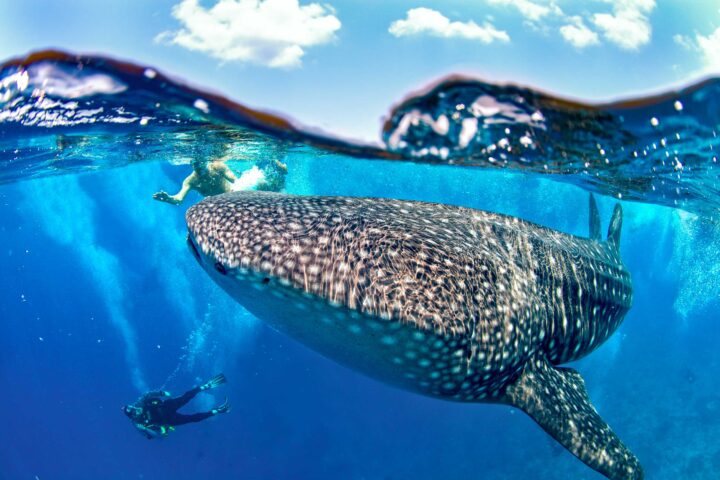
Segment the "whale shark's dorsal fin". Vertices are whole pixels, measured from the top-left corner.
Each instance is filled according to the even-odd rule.
[[[599,415],[589,400],[582,377],[574,369],[553,367],[544,357],[529,361],[522,374],[506,391],[506,401],[526,412],[548,433],[578,458],[592,468],[613,480],[640,480],[644,478],[643,470],[636,457],[631,453]]]
[[[617,251],[619,248],[622,224],[622,207],[618,202],[615,206],[608,230],[607,243],[611,246]]]
[[[600,216],[596,201],[592,192],[589,196],[589,235],[590,239],[601,241],[601,235],[600,231],[601,225]]]

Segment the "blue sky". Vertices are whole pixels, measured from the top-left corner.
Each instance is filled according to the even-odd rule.
[[[490,80],[526,84],[561,95],[588,100],[606,100],[655,91],[666,86],[687,83],[707,74],[720,73],[720,4],[715,0],[682,1],[678,0],[582,0],[364,1],[330,0],[321,4],[305,0],[104,0],[79,0],[60,2],[28,0],[21,2],[0,2],[0,58],[4,59],[51,46],[77,52],[104,54],[153,66],[192,84],[214,90],[253,107],[284,113],[304,124],[353,138],[377,140],[381,118],[393,103],[446,74],[463,73]]]

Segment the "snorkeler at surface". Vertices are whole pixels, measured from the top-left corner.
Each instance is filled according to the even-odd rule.
[[[223,404],[209,411],[186,415],[177,412],[177,410],[188,403],[200,392],[214,388],[226,382],[224,375],[220,373],[204,384],[185,393],[179,397],[173,398],[165,391],[155,391],[146,393],[134,404],[122,407],[123,411],[133,423],[135,427],[149,439],[167,436],[176,426],[201,421],[221,413],[226,413],[231,410],[226,398]]]
[[[264,159],[257,162],[255,166],[244,172],[239,179],[225,163],[231,156],[227,156],[211,162],[196,160],[192,162],[193,171],[183,182],[181,190],[175,196],[161,190],[153,195],[153,199],[176,205],[180,205],[191,190],[195,190],[203,196],[212,196],[232,191],[251,190],[280,191],[285,187],[285,177],[287,173],[287,166],[283,163],[276,159]]]
[[[237,179],[233,172],[225,164],[223,160],[207,162],[196,160],[192,162],[193,171],[183,182],[181,190],[176,195],[171,195],[162,190],[154,194],[153,198],[157,200],[176,205],[180,205],[191,190],[195,190],[203,196],[212,196],[233,191],[233,184]]]

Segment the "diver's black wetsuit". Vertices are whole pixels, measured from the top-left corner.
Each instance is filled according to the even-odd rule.
[[[165,436],[177,426],[201,421],[221,413],[227,413],[231,409],[227,401],[221,405],[216,407],[209,411],[191,414],[181,414],[177,410],[190,402],[199,392],[214,388],[226,382],[224,375],[220,373],[201,386],[193,388],[182,395],[174,398],[166,391],[156,391],[145,393],[135,404],[123,406],[124,413],[145,436],[150,439],[160,436]]]
[[[213,416],[211,411],[192,414],[182,414],[176,411],[189,402],[201,391],[200,387],[196,387],[179,397],[173,398],[148,398],[144,407],[145,416],[148,420],[147,424],[170,426],[176,426],[194,422],[198,422]]]

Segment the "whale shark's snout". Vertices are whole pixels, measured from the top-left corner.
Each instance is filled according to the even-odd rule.
[[[188,227],[188,246],[205,269],[221,275],[231,275],[238,278],[261,274],[266,284],[270,276],[286,283],[302,271],[302,275],[318,276],[320,267],[310,259],[312,254],[317,252],[313,245],[317,239],[315,235],[323,228],[316,222],[320,216],[317,207],[310,201],[289,206],[281,201],[285,196],[268,192],[237,192],[208,198],[187,210],[186,219]]]
[[[245,224],[250,214],[243,209],[241,204],[232,204],[216,197],[208,197],[202,202],[191,207],[186,214],[186,220],[188,228],[187,245],[193,255],[200,262],[212,260],[223,266],[237,263],[238,259],[233,255],[232,245],[250,242],[250,237],[257,228],[239,230],[236,226],[232,226],[233,221],[238,225]]]

